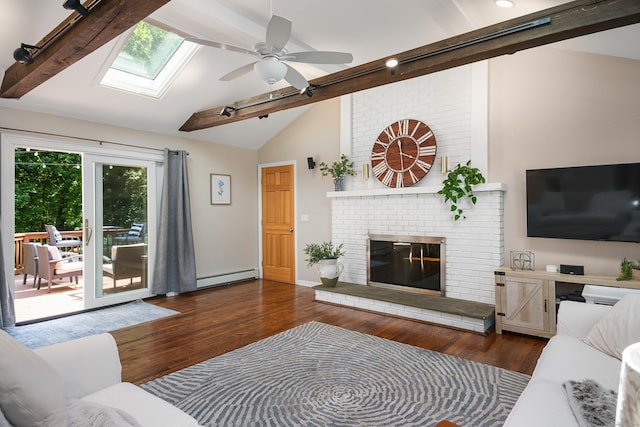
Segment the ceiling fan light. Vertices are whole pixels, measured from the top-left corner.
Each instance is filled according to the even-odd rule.
[[[285,64],[281,63],[277,58],[267,57],[261,61],[254,63],[254,69],[259,77],[270,85],[272,85],[284,78],[287,72],[287,68]]]

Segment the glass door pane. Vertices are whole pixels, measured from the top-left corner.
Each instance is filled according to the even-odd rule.
[[[149,206],[154,206],[150,188],[154,190],[153,180],[153,163],[112,158],[85,156],[85,168],[91,175],[86,195],[95,202],[86,205],[85,216],[85,235],[94,237],[87,240],[85,268],[92,273],[91,285],[85,284],[85,306],[90,307],[106,305],[150,296],[148,275],[150,260],[149,242],[154,239],[149,220],[151,216]]]

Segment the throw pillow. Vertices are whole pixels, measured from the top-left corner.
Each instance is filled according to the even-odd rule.
[[[4,331],[0,329],[0,408],[11,424],[18,426],[31,426],[35,427],[56,426],[67,426],[67,413],[62,380],[50,365],[41,357],[31,350],[25,347]]]
[[[603,388],[600,384],[593,380],[589,379],[581,382],[571,381],[563,382],[563,389],[568,400],[569,405],[580,427],[613,426],[615,421],[617,398],[617,392]]]
[[[617,304],[595,324],[583,341],[587,344],[618,359],[622,360],[622,352],[627,346],[640,341],[640,295],[632,294],[624,296]]]

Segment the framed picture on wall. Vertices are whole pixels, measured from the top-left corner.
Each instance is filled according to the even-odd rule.
[[[215,174],[210,174],[211,198],[211,204],[216,205],[220,204],[227,205],[231,204],[231,175]]]

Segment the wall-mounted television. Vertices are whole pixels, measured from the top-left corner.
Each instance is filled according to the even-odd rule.
[[[607,241],[640,242],[640,163],[603,165],[526,170],[527,223],[527,237],[534,237]]]

